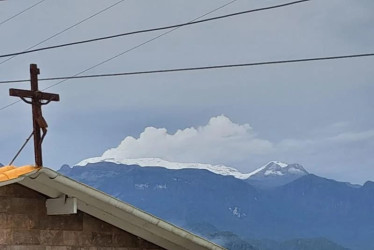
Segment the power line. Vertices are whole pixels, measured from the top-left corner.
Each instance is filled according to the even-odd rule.
[[[27,144],[31,138],[34,134],[34,132],[32,132],[28,138],[27,138],[25,142],[17,152],[16,154],[8,165],[11,166],[18,157],[23,150],[24,148]]]
[[[49,37],[29,48],[25,50],[25,52],[57,36],[71,29],[96,16],[125,1],[127,0],[121,0],[119,1],[92,15],[80,21],[75,24],[70,26],[63,30]],[[19,102],[21,101],[19,100],[18,100],[4,106],[0,108],[0,112],[1,111],[14,105]],[[1,64],[5,63],[5,62],[10,60],[17,56],[18,55],[13,55],[12,57],[8,58],[0,63]],[[61,83],[65,81],[65,80],[62,81],[58,83]],[[47,89],[51,87],[50,85],[49,87],[45,89]],[[84,73],[85,71],[81,72]],[[41,1],[42,2],[46,0]]]
[[[25,9],[18,13],[6,19],[1,22],[0,21],[0,26],[11,20],[24,13],[40,4],[45,1],[47,0],[42,0],[38,2]]]
[[[45,47],[31,50],[0,55],[0,58],[13,56],[25,54],[32,53],[39,51],[54,49],[81,44],[89,43],[94,42],[110,39],[126,36],[137,34],[150,32],[157,31],[191,25],[222,19],[240,15],[256,12],[274,9],[293,5],[310,1],[312,0],[300,0],[283,4],[266,7],[255,9],[224,15],[191,22],[184,23],[173,25],[155,28],[141,30],[102,37],[63,44]]]
[[[81,75],[82,74],[105,63],[110,61],[120,56],[138,48],[155,40],[172,32],[182,27],[183,26],[180,26],[165,32],[159,35],[140,44],[131,48],[112,57],[103,61],[84,70],[74,75],[75,76]],[[239,0],[233,0],[231,1],[200,16],[196,18],[189,22],[192,22],[208,15],[225,7]],[[0,108],[0,112],[1,111],[14,105],[21,101],[17,100]],[[64,79],[43,89],[44,90],[54,87],[68,80],[69,79]]]
[[[122,52],[117,54],[94,65],[74,75],[75,76],[81,75],[82,74],[88,71],[104,64],[119,57],[132,51],[153,41],[170,33],[182,27],[183,26],[180,26],[167,31],[150,39],[135,46]],[[191,22],[195,21],[221,9],[239,0],[233,0],[229,2],[206,13],[190,21]],[[69,79],[65,79],[63,80],[51,85],[44,89],[45,90],[56,86],[68,80]]]
[[[23,52],[27,52],[36,47],[50,40],[75,27],[87,21],[104,12],[125,1],[127,0],[121,0],[117,2],[97,12],[86,18],[85,18],[78,22],[66,28],[59,32],[58,32],[51,36],[32,46],[23,51]],[[18,55],[14,55],[10,57],[1,62],[0,61],[0,65],[12,59]]]
[[[16,104],[17,103],[21,101],[19,100],[17,101],[15,101],[0,108],[0,112],[1,111]]]
[[[150,74],[163,73],[182,72],[187,71],[210,70],[216,69],[231,68],[245,67],[258,66],[279,64],[300,63],[305,62],[318,61],[335,60],[352,58],[369,57],[374,56],[374,53],[368,53],[364,54],[357,54],[337,56],[323,57],[310,58],[296,59],[286,60],[272,61],[256,62],[252,63],[232,64],[206,66],[183,68],[165,69],[144,71],[126,72],[117,73],[99,74],[76,76],[54,77],[46,78],[42,78],[38,80],[40,81],[66,80],[77,79],[93,78],[127,76],[134,75]],[[12,80],[10,81],[0,81],[1,84],[10,83],[21,83],[30,81],[28,80]]]

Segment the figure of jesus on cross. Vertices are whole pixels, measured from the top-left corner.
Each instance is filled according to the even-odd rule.
[[[31,90],[13,89],[9,89],[10,96],[20,97],[23,101],[27,103],[32,105],[33,129],[34,146],[35,156],[35,164],[38,168],[43,166],[42,155],[42,143],[45,136],[47,132],[48,125],[43,116],[41,106],[47,104],[52,101],[59,101],[59,95],[57,94],[47,93],[39,91],[38,86],[38,75],[40,72],[36,64],[30,64]],[[27,100],[26,98],[30,98],[32,100]],[[41,135],[41,129],[43,133]]]

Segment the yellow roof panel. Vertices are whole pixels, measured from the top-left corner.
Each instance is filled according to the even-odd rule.
[[[14,166],[4,166],[0,168],[0,173],[3,173],[7,171],[11,170],[15,168]]]
[[[12,166],[4,166],[0,168],[0,182],[7,181],[13,179],[15,179],[21,176],[32,172],[41,168],[29,165],[25,165],[27,166],[18,167]]]

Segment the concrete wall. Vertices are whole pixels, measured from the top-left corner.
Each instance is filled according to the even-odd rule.
[[[157,246],[138,237],[97,219],[89,215],[79,211],[74,215],[50,216],[46,215],[46,209],[45,205],[46,197],[34,191],[17,184],[13,184],[4,187],[0,187],[0,249],[3,250],[128,250],[147,249],[158,250],[163,248]]]

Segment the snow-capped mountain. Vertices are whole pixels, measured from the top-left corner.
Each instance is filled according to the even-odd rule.
[[[163,168],[176,170],[183,169],[202,169],[207,170],[216,174],[227,176],[232,176],[238,179],[246,179],[250,177],[250,174],[243,174],[238,170],[234,168],[221,165],[216,165],[197,163],[186,163],[172,162],[168,161],[158,158],[144,158],[134,159],[114,158],[110,158],[97,157],[93,158],[90,158],[82,161],[74,166],[85,166],[88,164],[103,162],[113,163],[127,165],[137,165],[143,167],[163,167]]]
[[[251,184],[257,187],[264,188],[269,188],[284,185],[293,181],[301,177],[309,174],[303,167],[302,165],[298,164],[288,164],[276,161],[273,161],[260,168],[256,170],[249,174],[250,176],[247,181]]]
[[[271,161],[271,162],[249,174],[251,178],[268,178],[276,176],[282,176],[289,175],[302,176],[308,174],[308,172],[304,169],[302,165],[298,164],[289,164],[277,161]]]
[[[188,163],[172,162],[157,158],[141,158],[137,159],[113,158],[96,157],[83,160],[74,166],[85,166],[88,164],[104,162],[127,165],[137,165],[143,167],[163,167],[163,168],[176,170],[183,169],[200,169],[207,170],[216,174],[227,176],[232,176],[238,179],[247,180],[247,179],[254,180],[253,184],[260,180],[264,179],[265,181],[269,180],[278,186],[277,178],[281,180],[279,183],[285,184],[309,173],[299,164],[289,164],[277,161],[272,161],[260,168],[250,173],[242,173],[238,170],[234,168],[222,165],[216,165],[197,163]]]

